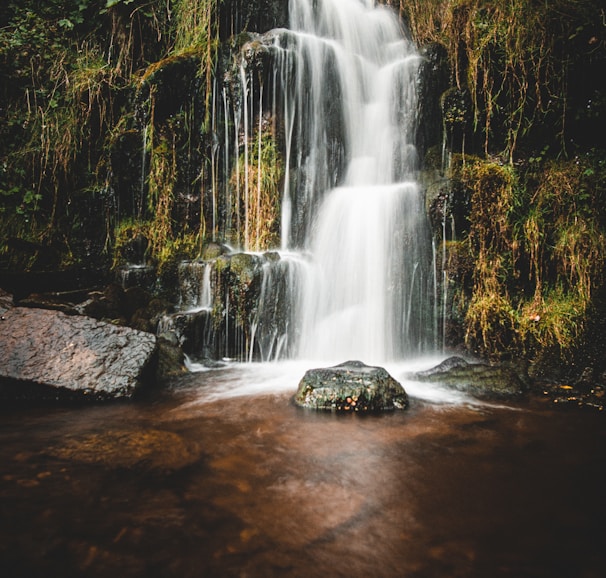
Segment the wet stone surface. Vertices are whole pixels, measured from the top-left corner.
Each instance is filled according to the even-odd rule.
[[[440,384],[484,399],[496,399],[511,398],[520,395],[528,390],[527,377],[505,365],[491,365],[484,363],[470,363],[461,357],[453,356],[445,360],[435,367],[413,374],[415,380]]]
[[[381,411],[399,409],[405,409],[408,405],[408,397],[404,389],[384,368],[368,366],[359,361],[349,361],[333,367],[308,370],[300,382],[294,400],[298,406],[309,409],[337,411]]]
[[[0,321],[0,399],[37,401],[59,399],[72,400],[130,398],[143,383],[145,371],[151,362],[156,349],[156,337],[152,334],[114,325],[83,316],[72,316],[56,311],[15,307],[4,311]]]

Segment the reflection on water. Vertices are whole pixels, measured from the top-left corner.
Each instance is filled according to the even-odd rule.
[[[539,404],[521,403],[513,407],[494,407],[405,384],[412,399],[410,410],[379,415],[337,415],[300,410],[292,404],[292,396],[305,367],[289,364],[281,366],[235,366],[187,375],[166,390],[139,402],[84,408],[3,410],[0,428],[0,559],[5,576],[320,577],[601,577],[605,562],[606,469],[604,416],[595,413],[554,411]],[[411,368],[389,368],[394,376]]]

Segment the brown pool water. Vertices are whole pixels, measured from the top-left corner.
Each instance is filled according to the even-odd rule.
[[[134,402],[88,407],[3,410],[0,414],[0,563],[1,576],[182,577],[357,577],[600,578],[606,570],[606,416],[592,411],[554,409],[535,400],[500,406],[412,398],[410,410],[379,415],[338,415],[308,412],[293,406],[291,387],[272,387],[243,395],[225,394],[243,376],[228,370],[187,375],[168,390]],[[270,378],[279,383],[279,371]]]

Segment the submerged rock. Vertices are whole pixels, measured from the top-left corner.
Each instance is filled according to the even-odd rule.
[[[408,397],[404,389],[384,368],[368,366],[359,361],[349,361],[333,367],[308,370],[300,382],[294,400],[297,405],[305,408],[336,411],[378,411],[400,409],[405,409],[408,405]]]
[[[200,455],[200,449],[197,443],[188,440],[173,432],[155,429],[125,430],[112,430],[88,434],[84,436],[68,438],[63,445],[49,448],[48,453],[60,459],[90,464],[97,464],[109,468],[139,468],[168,471],[180,469],[196,462]]]
[[[0,400],[30,400],[34,401],[129,398],[142,384],[156,351],[156,337],[152,334],[114,325],[83,316],[70,316],[57,311],[16,307],[4,312],[0,322]]]
[[[437,383],[482,398],[500,398],[516,396],[526,391],[527,385],[522,377],[511,368],[504,365],[490,365],[482,363],[469,363],[463,358],[454,356],[447,359],[433,368],[413,374],[413,380]]]

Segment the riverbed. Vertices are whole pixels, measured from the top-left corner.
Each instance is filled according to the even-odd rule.
[[[136,401],[95,406],[2,409],[0,425],[0,564],[3,576],[180,577],[275,577],[422,578],[426,577],[601,578],[606,567],[606,416],[596,411],[556,408],[537,398],[495,405],[404,381],[411,400],[409,409],[379,415],[315,413],[298,408],[291,403],[300,367],[274,364],[271,369],[239,366],[192,372]]]

